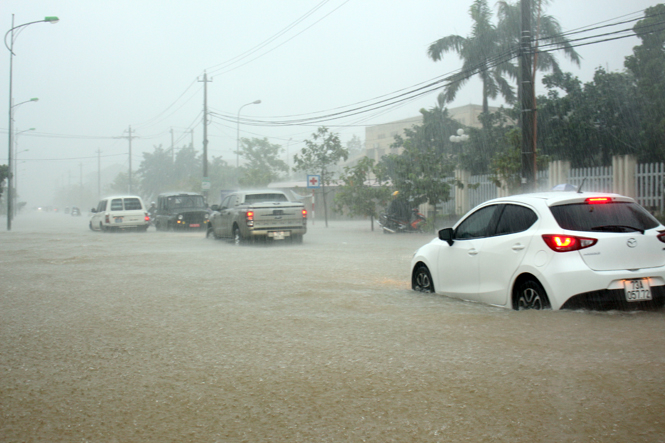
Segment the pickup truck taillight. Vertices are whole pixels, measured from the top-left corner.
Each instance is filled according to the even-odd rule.
[[[105,222],[108,224],[110,224],[110,218],[109,214],[106,214],[105,217]]]
[[[247,211],[246,214],[246,223],[248,227],[253,227],[254,225],[254,212],[252,211]]]
[[[302,209],[302,214],[303,218],[307,218],[307,211],[306,209]]]

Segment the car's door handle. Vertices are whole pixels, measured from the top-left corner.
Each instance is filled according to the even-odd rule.
[[[468,252],[468,254],[474,256],[478,254],[478,251],[475,249],[470,249]]]
[[[512,250],[517,251],[523,250],[525,247],[525,246],[519,243],[512,246]]]

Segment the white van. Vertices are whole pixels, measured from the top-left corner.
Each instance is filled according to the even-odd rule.
[[[116,196],[104,198],[100,201],[97,207],[91,209],[92,215],[89,226],[91,230],[97,230],[105,232],[110,231],[115,231],[123,229],[130,229],[144,232],[148,229],[150,218],[140,197],[138,196]]]

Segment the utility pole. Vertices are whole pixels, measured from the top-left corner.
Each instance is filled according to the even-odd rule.
[[[98,148],[97,152],[98,158],[98,200],[102,199],[101,198],[101,153],[102,151]]]
[[[174,134],[172,126],[170,130],[171,138],[171,145],[172,157],[172,161],[173,165],[175,163],[174,152]]]
[[[128,182],[128,193],[132,195],[132,139],[137,137],[136,136],[132,136],[132,131],[131,126],[130,124],[128,131],[128,136],[125,138],[128,138],[129,142],[129,159]]]
[[[533,78],[531,72],[532,43],[531,38],[531,0],[521,0],[521,29],[520,56],[519,60],[520,70],[520,76],[519,93],[521,106],[520,123],[522,132],[521,155],[521,172],[522,188],[523,192],[534,192],[536,188],[535,154],[534,135],[534,102],[533,95],[534,91]]]
[[[208,191],[210,187],[210,183],[208,175],[208,169],[207,150],[208,146],[207,129],[208,110],[207,109],[207,83],[212,81],[212,77],[209,81],[207,78],[207,74],[204,70],[204,75],[203,80],[198,80],[204,82],[204,91],[203,114],[203,171],[202,188],[207,201],[208,195]]]

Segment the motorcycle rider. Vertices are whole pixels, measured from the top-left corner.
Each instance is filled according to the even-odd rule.
[[[150,203],[152,204],[148,210],[148,213],[152,222],[154,222],[154,220],[156,213],[157,207],[156,209],[156,204],[154,201]]]
[[[400,195],[399,191],[394,191],[392,195],[392,199],[388,208],[387,213],[391,218],[409,223],[411,219],[411,209],[408,202],[404,197]]]

